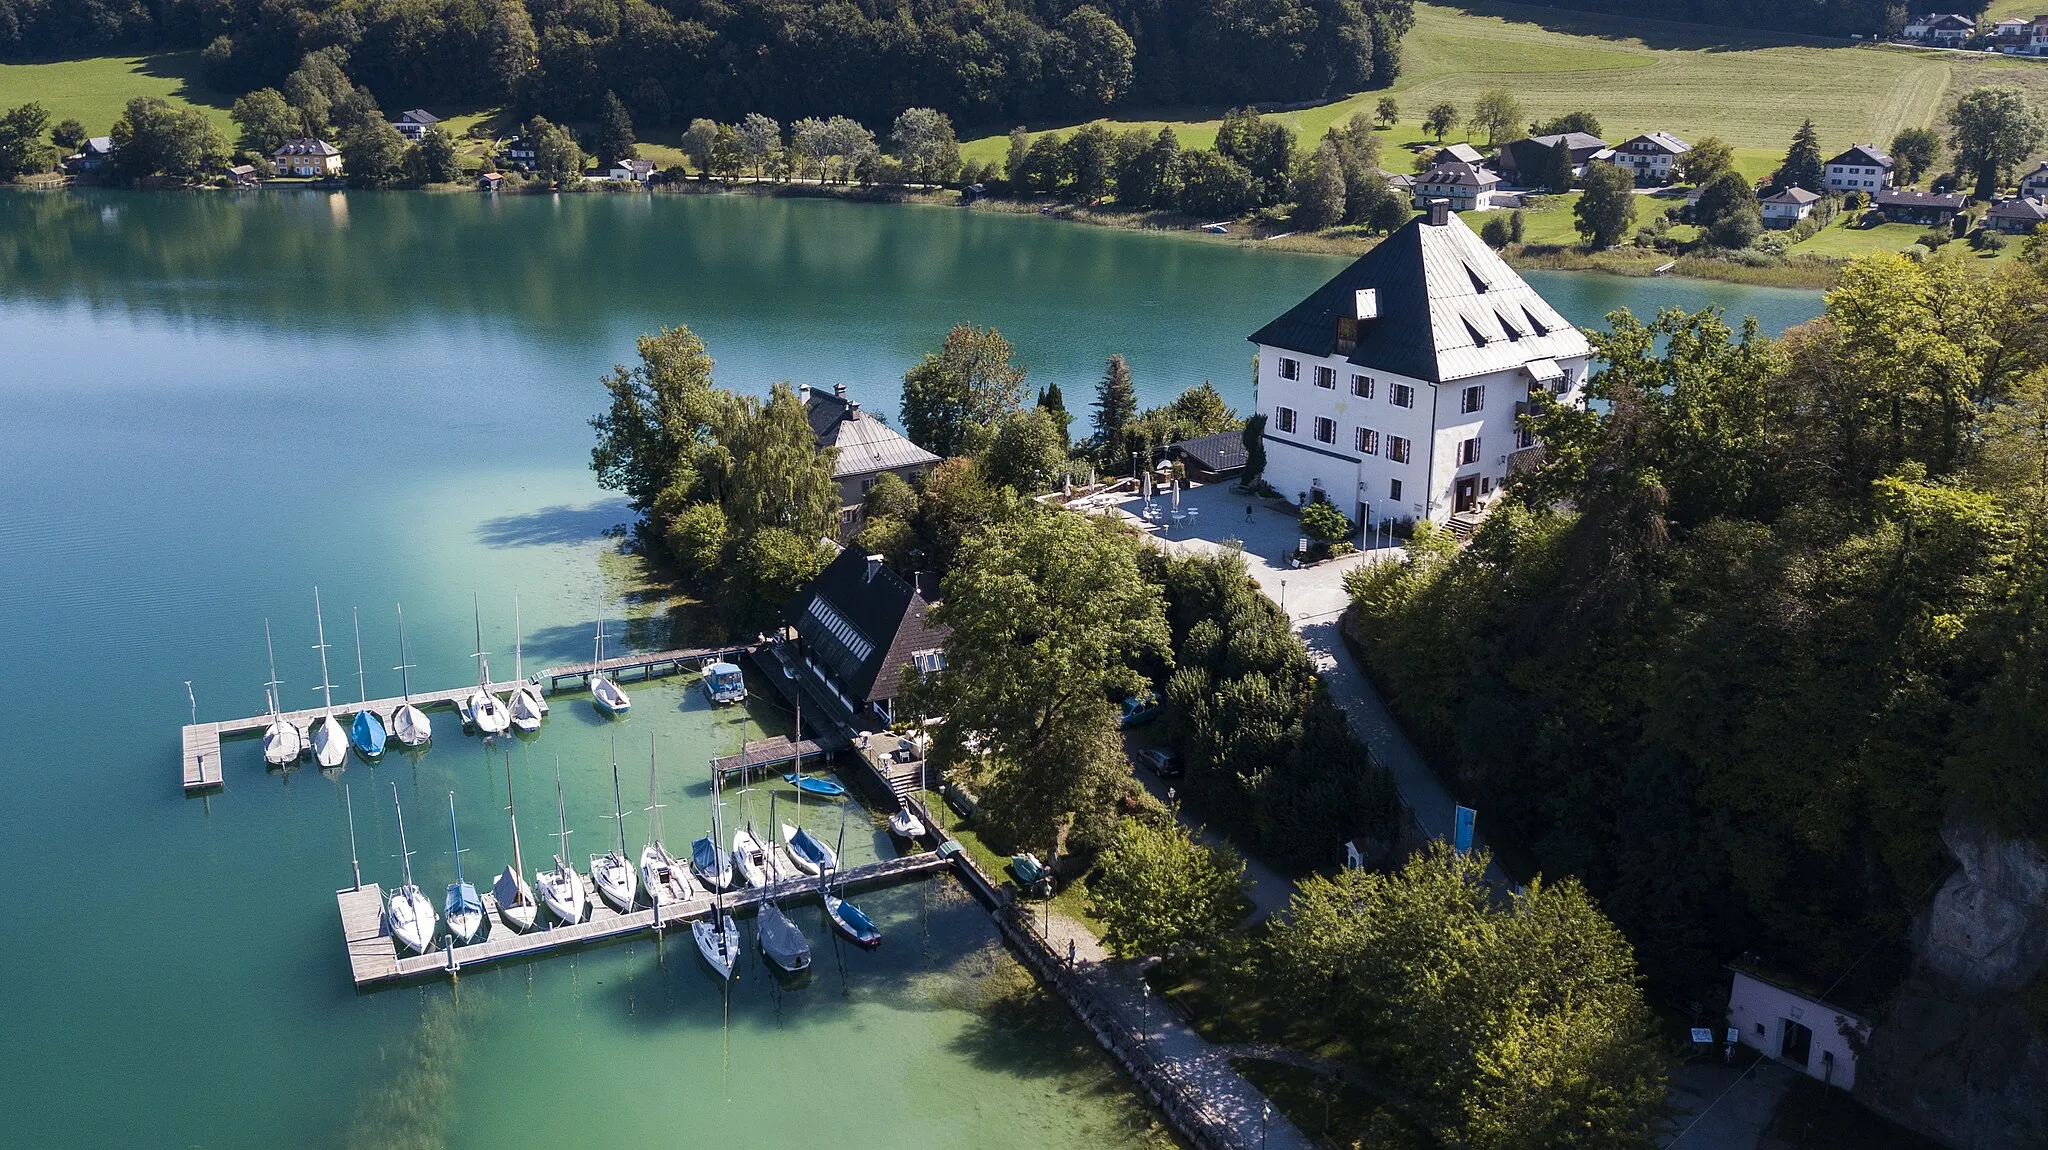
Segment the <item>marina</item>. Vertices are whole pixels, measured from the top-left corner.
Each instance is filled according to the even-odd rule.
[[[375,883],[337,890],[336,898],[353,981],[357,988],[457,972],[464,968],[637,935],[659,933],[717,913],[750,910],[772,901],[819,897],[820,880],[807,877],[716,896],[701,894],[687,902],[665,905],[658,910],[639,906],[624,914],[595,899],[585,921],[521,933],[502,928],[493,894],[481,894],[487,919],[495,920],[491,936],[468,946],[452,946],[444,935],[440,949],[402,958],[385,921],[383,888]],[[834,892],[919,879],[952,866],[953,852],[942,850],[906,855],[830,874],[829,881]]]

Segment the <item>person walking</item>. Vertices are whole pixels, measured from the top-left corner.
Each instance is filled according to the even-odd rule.
[[[1245,521],[1250,524],[1253,520],[1253,505],[1248,503],[1245,508]]]

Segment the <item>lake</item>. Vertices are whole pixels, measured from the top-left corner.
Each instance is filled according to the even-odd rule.
[[[578,865],[615,839],[610,762],[617,746],[630,845],[643,836],[651,745],[670,845],[702,833],[709,816],[708,758],[738,748],[742,713],[712,711],[684,680],[637,689],[629,718],[601,721],[581,694],[562,697],[540,736],[486,748],[438,712],[432,750],[340,773],[267,773],[253,739],[228,744],[223,793],[188,801],[177,785],[177,726],[261,711],[268,618],[288,707],[318,701],[312,587],[320,585],[337,700],[358,697],[351,609],[359,607],[367,693],[397,694],[395,603],[404,602],[418,689],[474,681],[472,601],[499,677],[512,669],[518,595],[527,668],[587,657],[596,619],[622,620],[626,648],[666,646],[669,595],[606,531],[631,516],[586,467],[601,372],[630,358],[637,333],[685,322],[706,339],[726,386],[835,382],[893,417],[902,373],[957,320],[996,325],[1014,342],[1035,386],[1060,382],[1071,410],[1084,413],[1107,355],[1125,353],[1148,405],[1207,378],[1241,409],[1250,405],[1250,331],[1315,287],[1344,261],[961,210],[728,197],[78,193],[0,193],[0,627],[5,636],[0,858],[22,892],[0,944],[10,1006],[0,1091],[17,1143],[174,1145],[687,1143],[1098,1146],[1148,1140],[1148,1120],[1100,1055],[1056,1016],[986,1013],[994,931],[949,879],[863,897],[888,939],[872,954],[832,946],[812,906],[793,911],[818,949],[808,985],[784,987],[751,959],[728,994],[706,974],[685,937],[616,945],[360,996],[350,986],[332,892],[351,881],[347,805],[366,881],[397,882],[396,785],[419,882],[434,900],[453,875],[446,802],[456,792],[467,876],[480,884],[508,861],[507,760],[529,871],[554,850],[552,792],[558,758]],[[1612,308],[1722,305],[1775,331],[1818,312],[1815,293],[1534,272],[1529,277],[1570,319],[1588,325]],[[887,847],[862,814],[807,805],[805,820],[860,861]],[[755,733],[789,729],[790,716],[760,699],[743,719]]]

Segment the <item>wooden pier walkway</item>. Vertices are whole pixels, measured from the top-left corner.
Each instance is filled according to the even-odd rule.
[[[599,897],[587,875],[584,885],[592,891],[590,917],[578,924],[556,923],[544,909],[541,918],[552,926],[519,934],[504,924],[491,893],[481,893],[490,931],[482,942],[402,957],[384,922],[382,887],[376,883],[337,891],[337,901],[354,984],[359,988],[381,983],[458,972],[461,968],[651,932],[657,927],[654,909],[639,906],[625,915],[614,910]],[[949,856],[937,852],[921,852],[850,869],[832,875],[832,886],[858,888],[922,877],[952,865]],[[772,897],[782,902],[816,896],[820,880],[807,876],[771,886],[728,893],[721,898],[724,910],[737,912],[756,907]],[[659,928],[666,930],[711,915],[715,903],[710,895],[702,894],[688,901],[662,907]]]
[[[625,682],[630,672],[639,672],[638,677],[641,681],[672,674],[698,671],[705,660],[712,659],[727,661],[751,649],[751,643],[716,647],[671,650],[646,654],[620,656],[597,662],[585,662],[548,668],[535,677],[547,680],[549,692],[559,689],[565,679],[586,687],[591,673],[602,672],[615,681]]]
[[[799,755],[820,760],[832,753],[846,748],[848,744],[844,738],[829,735],[826,739],[806,739],[799,743],[793,743],[785,736],[780,735],[746,743],[742,753],[714,759],[714,767],[722,776],[759,771],[781,766],[794,764]]]

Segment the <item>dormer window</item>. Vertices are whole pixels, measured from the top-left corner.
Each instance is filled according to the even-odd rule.
[[[1489,290],[1489,284],[1468,264],[1465,269],[1476,292],[1483,294]]]
[[[1358,335],[1358,322],[1356,318],[1345,316],[1339,316],[1336,321],[1336,351],[1341,354],[1347,354],[1355,349]]]
[[[1472,323],[1470,319],[1463,319],[1464,324],[1475,346],[1482,347],[1486,346],[1489,341],[1488,337],[1479,330],[1476,325]]]

